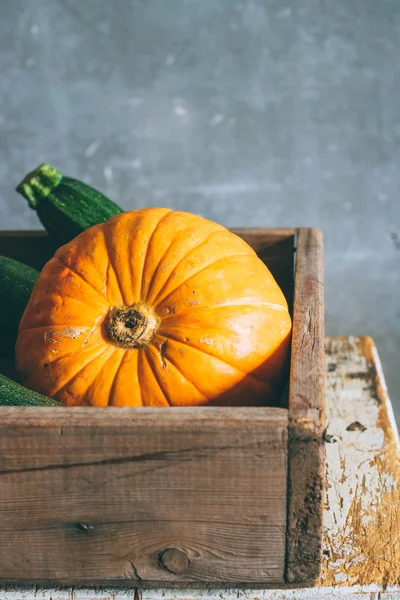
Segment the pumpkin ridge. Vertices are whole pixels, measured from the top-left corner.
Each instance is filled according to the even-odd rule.
[[[113,402],[118,373],[124,361],[125,357],[129,350],[125,350],[122,354],[121,359],[116,370],[115,371],[113,380],[110,389],[108,396],[109,400],[108,401],[108,406],[113,406]]]
[[[110,368],[109,363],[118,349],[112,348],[109,350],[111,350],[105,361],[99,370],[94,381],[89,388],[87,392],[89,398],[96,398],[93,394],[92,389],[93,387],[95,390],[96,383],[99,378],[101,373],[105,371],[106,372],[108,371],[107,381],[110,380]],[[110,406],[110,391],[114,382],[114,378],[112,378],[111,383],[108,387],[108,393],[106,394],[107,402],[104,406]],[[115,374],[118,370],[120,366],[116,360],[117,367],[115,370]]]
[[[82,304],[87,308],[88,304],[87,300],[83,300],[79,299],[76,295],[70,294],[67,293],[63,291],[62,294],[55,291],[45,295],[50,298],[54,295],[61,297],[62,295],[62,299],[67,298],[65,299],[73,300],[73,302],[76,302]],[[104,306],[108,306],[109,305],[105,302],[104,301]],[[70,324],[66,325],[59,325],[62,326],[70,326]],[[83,325],[81,326],[87,327],[87,325]],[[76,325],[77,327],[81,325]]]
[[[92,346],[86,346],[79,349],[76,348],[64,353],[60,356],[55,356],[53,360],[46,358],[46,363],[52,364],[59,360],[64,359],[64,357],[68,356],[73,353],[81,352],[85,352],[89,350],[92,351],[104,345],[104,342],[101,338],[98,343]],[[47,330],[45,331],[57,329],[62,326],[51,326],[37,327],[24,329],[22,333],[26,331],[42,329]]]
[[[31,327],[24,327],[23,331],[28,331],[42,329],[46,329],[50,330],[71,327],[71,322],[67,324],[47,325],[38,325]],[[89,334],[91,330],[92,332],[93,326],[91,329],[89,325],[84,325],[74,324],[72,327],[87,329]]]
[[[147,269],[147,264],[150,252],[152,240],[153,240],[154,236],[160,225],[164,220],[167,217],[174,211],[170,210],[168,212],[164,213],[155,226],[152,232],[147,241],[146,247],[146,251],[141,272],[141,283],[140,287],[139,302],[146,296],[146,291],[143,289],[144,285],[144,275]],[[159,266],[157,265],[156,269]]]
[[[151,279],[152,283],[147,291],[147,302],[154,305],[154,300],[150,296],[152,292],[152,285],[155,279],[155,275],[160,266],[164,259],[167,254],[180,235],[184,235],[188,230],[193,229],[193,224],[181,230],[177,231],[170,243],[159,260]],[[164,287],[164,283],[162,288],[157,292],[155,298],[157,298]],[[200,245],[204,242],[202,242],[198,245]]]
[[[196,277],[205,270],[211,267],[213,267],[220,262],[224,262],[230,259],[244,256],[246,257],[250,256],[246,253],[241,253],[239,254],[235,254],[223,257],[211,262],[200,269],[195,273],[194,273],[183,282],[176,287],[172,290],[163,298],[159,299],[157,297],[157,304],[155,301],[154,303],[156,309],[159,305],[164,302],[175,292],[183,285],[191,281],[195,277]]]
[[[216,235],[221,233],[221,231],[214,231],[206,236],[207,237],[198,244],[190,249],[176,264],[168,277],[158,292],[156,296],[152,302],[155,304],[157,303],[160,296],[165,289],[172,277],[177,268],[181,265],[183,261],[187,260],[191,253],[199,250],[204,244],[208,243],[211,238]]]
[[[138,387],[138,391],[140,398],[141,405],[144,406],[142,388],[142,381],[140,363],[142,362],[143,358],[143,353],[139,351],[138,353],[137,364],[137,373]]]
[[[99,348],[105,344],[102,342],[98,342],[100,343],[92,347],[80,349],[74,349],[67,352],[58,357],[56,356],[54,360],[48,359],[47,362],[48,364],[52,364],[52,365],[58,361],[63,360],[65,357],[70,355],[74,353],[87,351],[88,350],[95,350]]]
[[[207,402],[207,397],[181,370],[171,358],[165,357],[165,360],[169,362],[188,383],[191,384],[194,389],[201,395],[203,399]]]
[[[105,267],[105,279],[103,288],[102,292],[102,296],[107,300],[108,295],[108,291],[110,276],[110,271],[112,271],[114,275],[115,280],[117,284],[119,295],[118,301],[122,303],[123,301],[121,286],[114,267],[109,257],[109,249],[107,243],[105,239],[105,235],[104,228],[102,228],[103,239],[107,252],[107,259]]]
[[[173,319],[177,320],[181,314],[187,315],[188,313],[206,311],[210,310],[214,311],[215,309],[224,308],[232,308],[239,307],[237,308],[254,307],[258,308],[261,307],[269,307],[273,309],[287,311],[287,307],[280,305],[276,303],[272,303],[267,301],[263,302],[251,301],[247,302],[231,303],[224,303],[213,305],[197,307],[185,307],[188,309],[183,311],[176,314],[169,314],[162,317],[162,323],[167,320]],[[171,325],[167,327],[181,327],[178,325]],[[161,326],[160,330],[163,328]],[[200,329],[202,327],[197,327]]]
[[[152,343],[143,349],[150,367],[150,369],[154,377],[166,400],[171,407],[172,405],[170,398],[160,380],[158,376],[157,370],[154,365],[153,357],[151,354],[151,348],[155,351],[157,350],[156,346]]]
[[[57,395],[61,389],[70,384],[71,380],[81,371],[82,367],[81,367],[71,376],[69,376],[68,380],[64,383],[51,392],[51,396]],[[103,344],[99,344],[99,345],[90,350],[98,350],[101,346],[101,350],[95,353],[95,355],[90,357],[83,367],[84,368],[89,364],[95,359],[99,357],[102,353],[106,351]],[[67,356],[73,353],[77,353],[77,350],[72,350],[50,362],[53,366],[57,361],[63,360]],[[78,352],[82,352],[85,350],[81,350]]]
[[[111,228],[106,226],[107,224],[106,222],[103,226],[103,230],[104,240],[106,248],[109,264],[112,269],[113,269],[116,279],[123,304],[127,305],[128,304],[127,300],[124,295],[124,292],[118,272],[113,261],[113,254],[112,241],[110,238],[110,232],[112,232]]]
[[[145,350],[150,347],[150,345],[141,352],[142,356],[142,367],[146,365],[146,371],[150,372],[150,376],[160,392],[164,400],[164,404],[160,405],[157,404],[157,406],[164,407],[166,406],[171,407],[169,400],[164,392],[164,390],[161,386],[157,378],[155,371],[153,368],[152,363],[147,354]],[[144,397],[144,402],[143,406],[149,406]],[[159,348],[153,346],[155,351],[159,353]],[[147,384],[149,379],[147,374],[146,379]],[[145,369],[143,369],[144,374]],[[143,374],[142,375],[143,380]],[[153,404],[150,405],[153,406]]]
[[[89,287],[103,300],[106,305],[106,302],[101,292],[98,290],[84,278],[82,274],[72,268],[64,263],[56,253],[56,257],[62,266],[70,272],[75,275]]]
[[[152,287],[154,283],[155,277],[155,275],[166,255],[180,234],[182,232],[177,232],[159,260],[151,278],[151,282],[149,288],[147,291],[146,303],[153,304],[152,300],[149,297],[152,291]]]
[[[78,372],[73,375],[70,380],[63,385],[55,394],[55,395],[59,395],[60,394],[69,386],[70,386],[74,379],[75,379],[81,374],[83,370],[100,357],[101,357],[102,353],[100,353],[90,359],[82,368],[78,370]],[[79,405],[83,405],[85,404],[84,400],[86,396],[88,390],[90,386],[94,382],[91,382],[82,394],[81,399],[81,403],[80,401]],[[104,352],[108,351],[105,348]],[[97,373],[96,376],[97,378]]]
[[[172,336],[165,335],[167,338],[173,342],[179,343],[188,347],[193,351],[201,353],[214,359],[228,366],[236,371],[242,375],[260,383],[268,387],[268,383],[262,379],[255,376],[253,372],[248,372],[244,371],[237,366],[232,364],[227,361],[204,350],[198,348],[194,346],[189,343],[177,339]],[[169,358],[168,360],[172,362]]]

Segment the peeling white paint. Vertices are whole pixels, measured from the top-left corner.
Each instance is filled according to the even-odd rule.
[[[92,589],[81,589],[69,588],[64,590],[52,589],[42,590],[38,588],[23,588],[5,591],[1,598],[5,600],[135,600],[184,600],[316,600],[322,599],[335,600],[399,600],[399,591],[389,587],[385,592],[381,592],[379,586],[369,586],[365,587],[355,586],[351,588],[336,588],[332,587],[307,589],[277,590],[244,590],[240,589],[220,590],[166,590],[162,589],[144,590],[136,595],[133,589],[120,588]]]
[[[381,500],[385,494],[397,493],[399,482],[393,472],[386,472],[382,466],[382,458],[388,449],[387,435],[389,430],[397,433],[391,406],[387,393],[380,361],[372,341],[370,345],[374,369],[368,364],[367,357],[361,352],[357,338],[350,337],[347,341],[340,339],[329,341],[327,357],[327,400],[326,407],[327,435],[336,438],[337,444],[326,444],[327,462],[327,478],[326,509],[324,517],[326,546],[326,553],[335,556],[335,562],[327,563],[327,577],[337,582],[349,582],[356,576],[348,570],[356,565],[364,578],[368,572],[371,558],[363,551],[363,547],[357,539],[358,533],[354,527],[354,508],[356,504],[361,527],[375,528],[376,535],[376,512],[381,506],[380,517],[385,518],[385,507]],[[361,423],[365,430],[349,427],[355,423]],[[384,557],[376,556],[376,560],[384,561]],[[377,376],[375,381],[374,368]]]
[[[326,445],[327,461],[327,503],[329,508],[325,514],[325,529],[332,541],[332,548],[335,553],[346,555],[350,548],[342,548],[343,540],[335,538],[334,532],[352,534],[346,521],[354,496],[364,477],[368,479],[368,488],[362,496],[362,506],[367,509],[378,493],[381,479],[379,473],[369,465],[371,461],[384,444],[384,433],[378,425],[379,405],[371,399],[371,391],[365,388],[365,382],[356,374],[369,371],[365,357],[360,355],[353,339],[349,337],[350,355],[340,353],[342,344],[331,342],[332,352],[327,358],[327,391],[328,395],[326,408],[327,434],[335,436],[339,443]],[[347,431],[347,427],[356,420],[366,427],[365,431]]]

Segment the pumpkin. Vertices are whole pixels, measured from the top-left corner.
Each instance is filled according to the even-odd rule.
[[[134,406],[257,405],[277,401],[274,395],[281,382],[288,356],[291,321],[285,297],[268,269],[246,242],[220,225],[192,214],[165,209],[151,208],[123,213],[90,228],[59,249],[41,271],[21,320],[16,348],[17,369],[24,384],[67,405]]]

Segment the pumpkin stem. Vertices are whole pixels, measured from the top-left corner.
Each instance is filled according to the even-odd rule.
[[[62,173],[47,163],[41,165],[27,175],[16,188],[16,191],[25,197],[28,201],[29,206],[33,209],[37,208],[40,202],[50,194],[54,188],[58,186],[63,177]]]
[[[120,307],[114,306],[109,309],[105,324],[108,336],[111,342],[116,346],[127,349],[141,348],[147,346],[156,334],[159,326],[159,318],[151,308],[143,304],[135,304],[130,306],[124,306]]]

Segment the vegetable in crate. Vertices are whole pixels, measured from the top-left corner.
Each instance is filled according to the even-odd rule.
[[[36,211],[42,223],[51,236],[63,243],[67,242],[85,230],[122,212],[121,208],[90,186],[78,180],[65,176],[59,171],[48,164],[43,164],[27,175],[21,183],[16,188],[28,201],[29,206]]]
[[[0,406],[32,406],[40,407],[58,406],[62,408],[63,404],[51,398],[46,397],[19,384],[0,373]]]
[[[1,329],[0,348],[0,356],[5,357],[14,355],[14,348],[18,333],[18,326],[39,274],[36,270],[18,261],[4,256],[0,256],[0,325]]]
[[[275,391],[280,385],[288,355],[291,322],[285,298],[270,272],[247,243],[221,226],[195,215],[163,209],[144,209],[121,214],[104,223],[91,228],[57,251],[41,272],[21,322],[16,348],[17,368],[25,384],[68,405],[90,404],[95,406],[248,405],[276,403]]]

